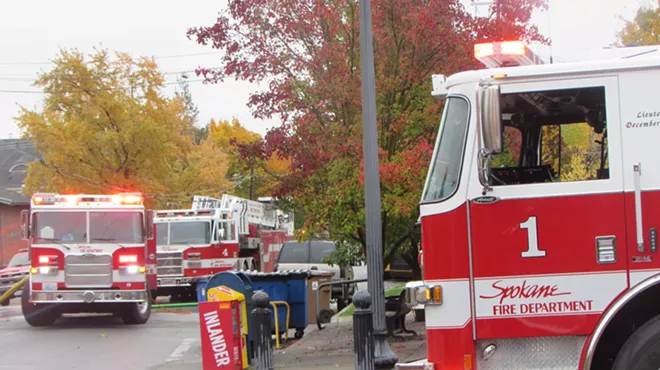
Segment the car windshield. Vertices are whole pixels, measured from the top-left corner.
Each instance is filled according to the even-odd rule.
[[[309,243],[307,242],[302,243],[292,242],[288,242],[283,245],[279,255],[278,263],[308,263],[309,259]]]
[[[323,264],[327,263],[326,258],[330,256],[334,252],[336,251],[336,247],[334,243],[330,242],[311,242],[310,249],[310,263],[319,263]]]
[[[202,221],[196,222],[174,222],[169,224],[170,229],[169,234],[169,240],[167,244],[171,245],[180,244],[209,244],[211,240],[211,231],[210,222]]]
[[[141,243],[143,239],[142,214],[139,212],[90,212],[90,243],[97,243],[112,242],[117,243]]]
[[[87,229],[85,212],[56,211],[54,212],[35,212],[33,216],[34,243],[38,244],[43,243],[51,243],[55,241],[66,243],[87,243],[86,233]]]
[[[28,259],[28,254],[26,253],[15,254],[14,256],[10,261],[8,265],[8,267],[13,267],[26,266],[30,265],[30,263]]]
[[[422,199],[423,202],[443,200],[451,196],[458,186],[461,164],[463,160],[463,153],[465,145],[469,108],[466,100],[458,97],[450,97],[447,101],[444,116],[444,120],[440,128],[440,134],[436,144],[436,153],[431,165],[430,172]]]

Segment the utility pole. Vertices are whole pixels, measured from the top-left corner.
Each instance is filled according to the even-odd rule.
[[[368,291],[373,301],[374,363],[376,367],[391,368],[398,362],[398,358],[389,346],[386,328],[383,271],[381,210],[376,112],[375,81],[371,13],[370,0],[360,0],[360,43],[362,107],[364,164],[365,170],[365,188],[367,259],[368,275]]]

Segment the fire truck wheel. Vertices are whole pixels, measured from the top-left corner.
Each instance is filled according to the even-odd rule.
[[[614,370],[629,370],[656,369],[660,368],[660,315],[655,317],[637,329],[628,339],[618,354],[612,368]]]
[[[125,324],[129,325],[144,324],[148,321],[151,311],[151,295],[149,294],[146,302],[140,303],[130,303],[124,312],[122,317]]]
[[[24,285],[21,298],[21,305],[23,316],[28,324],[34,327],[48,326],[52,325],[59,316],[54,305],[44,304],[34,304],[29,302],[30,291],[29,290],[29,283]]]

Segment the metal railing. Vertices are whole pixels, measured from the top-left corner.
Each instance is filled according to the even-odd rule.
[[[320,314],[323,310],[319,310],[320,302],[319,303],[320,296],[319,292],[323,287],[327,286],[340,285],[344,286],[349,284],[363,282],[367,282],[369,279],[357,279],[355,280],[349,280],[335,281],[323,283],[319,284],[316,290],[316,317],[317,327],[321,330],[325,328],[325,327],[321,325],[322,323],[321,319]],[[345,287],[342,290],[342,299],[345,295]]]

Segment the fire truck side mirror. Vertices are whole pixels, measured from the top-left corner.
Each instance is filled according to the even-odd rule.
[[[30,236],[30,233],[29,210],[22,210],[20,215],[21,217],[21,232],[22,240],[28,240]]]
[[[490,85],[492,86],[481,87],[478,91],[478,111],[483,141],[483,149],[486,149],[491,155],[500,153],[502,150],[503,134],[500,105],[500,90],[499,85]]]
[[[145,224],[146,222],[146,232],[147,240],[153,240],[154,236],[154,212],[151,210],[147,210]]]

